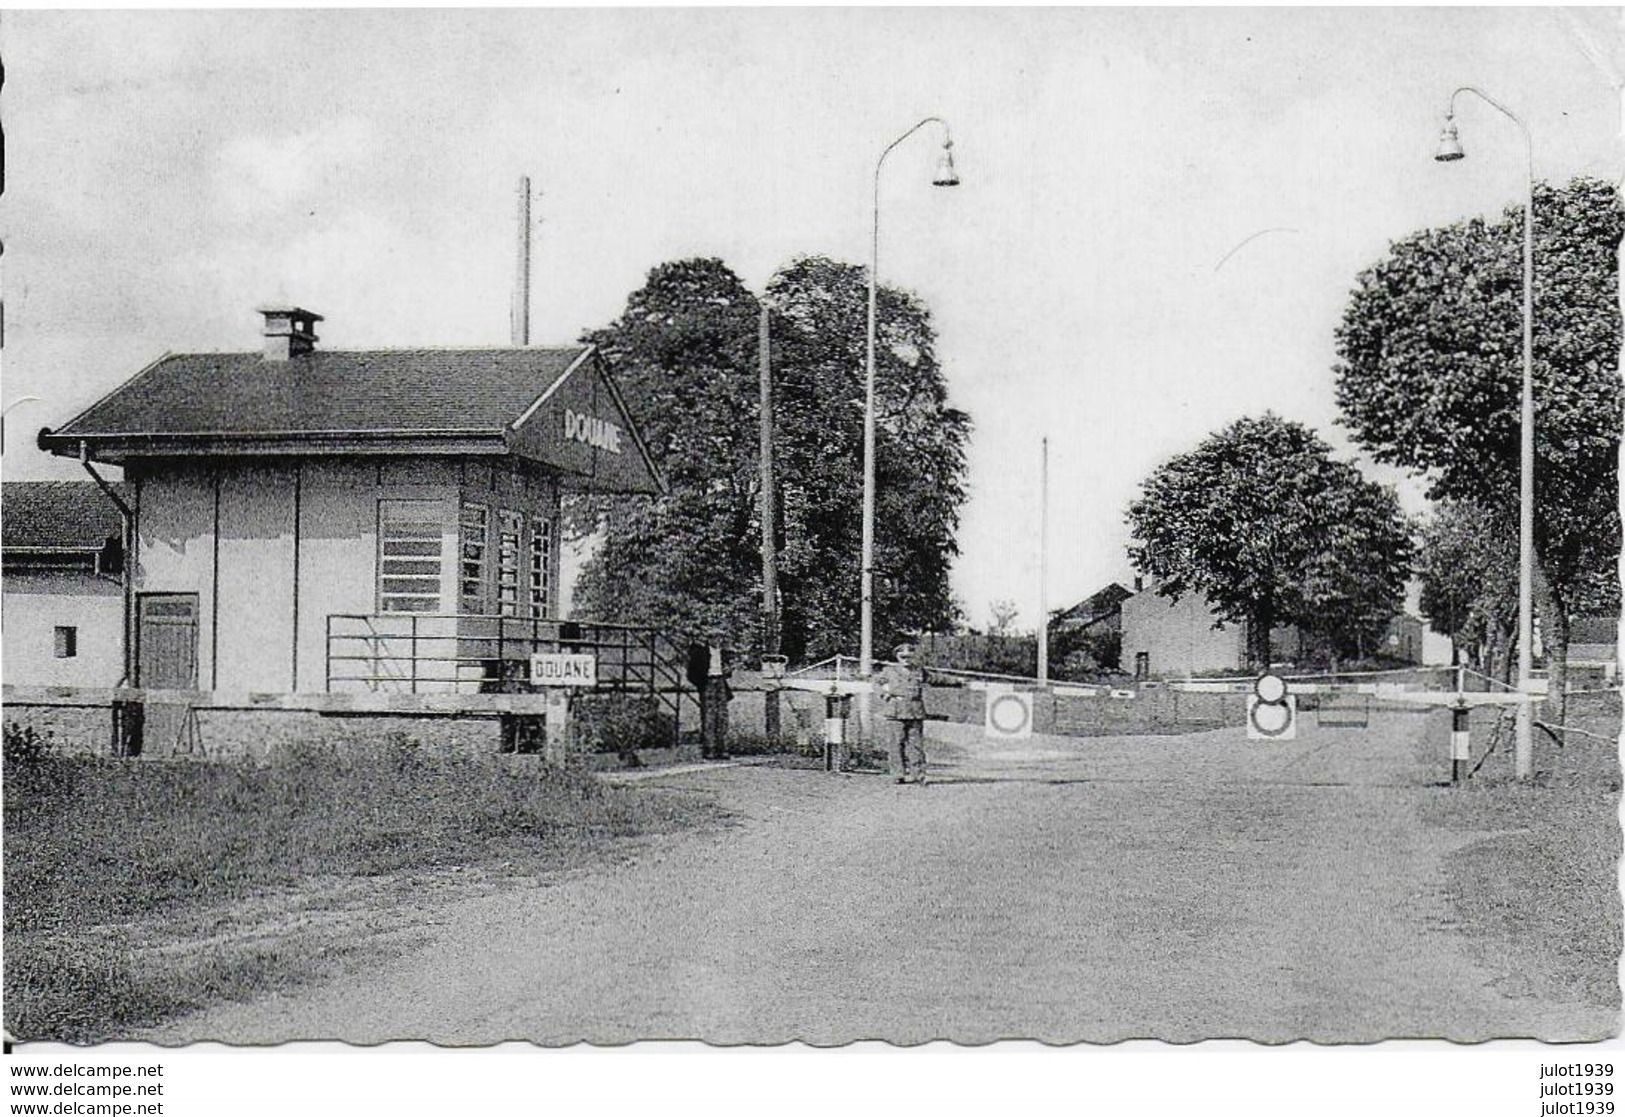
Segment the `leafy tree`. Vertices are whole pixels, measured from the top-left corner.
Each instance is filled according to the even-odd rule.
[[[1422,527],[1417,572],[1421,581],[1420,609],[1434,630],[1450,637],[1454,646],[1465,651],[1467,661],[1481,671],[1501,679],[1509,679],[1517,603],[1517,562],[1515,528],[1510,532],[1481,507],[1467,501],[1446,501],[1437,507],[1431,520]]]
[[[707,636],[737,633],[756,623],[758,608],[749,591],[759,583],[759,561],[740,542],[758,538],[753,514],[757,433],[751,412],[742,412],[741,400],[755,396],[756,299],[719,259],[668,262],[652,270],[645,285],[630,296],[624,313],[612,326],[589,333],[584,339],[601,347],[671,489],[657,498],[587,498],[578,505],[573,526],[578,532],[600,530],[603,541],[585,567],[577,588],[577,611],[590,618],[650,624]]]
[[[1019,610],[1013,601],[1008,599],[997,599],[989,603],[989,616],[988,635],[1000,637],[1014,635],[1016,620],[1019,614]]]
[[[1198,447],[1163,464],[1144,482],[1142,494],[1129,508],[1128,520],[1136,541],[1129,554],[1135,568],[1156,580],[1156,593],[1176,600],[1190,592],[1209,598],[1220,622],[1246,625],[1248,660],[1256,669],[1269,665],[1269,634],[1276,625],[1288,622],[1338,640],[1355,640],[1368,625],[1385,623],[1398,609],[1412,551],[1408,529],[1392,492],[1364,479],[1353,465],[1332,460],[1329,447],[1306,426],[1267,413],[1263,418],[1245,418],[1208,437]]]
[[[771,308],[775,419],[781,647],[792,659],[851,651],[858,625],[862,474],[862,388],[866,294],[864,270],[813,256],[780,270],[761,302],[717,259],[683,260],[655,267],[615,323],[587,335],[606,355],[671,489],[655,498],[582,501],[572,525],[577,533],[601,532],[600,545],[583,570],[575,597],[582,615],[706,633],[743,649],[759,643],[760,562],[757,325],[763,300]],[[968,419],[947,405],[928,309],[912,295],[881,288],[877,369],[876,646],[906,632],[948,627],[956,615],[947,580],[963,487]]]
[[[1433,498],[1466,500],[1495,511],[1494,522],[1515,531],[1518,502],[1523,210],[1519,206],[1494,224],[1475,219],[1414,234],[1391,245],[1389,256],[1360,274],[1338,332],[1337,395],[1344,423],[1376,459],[1428,475]],[[1617,251],[1625,218],[1614,186],[1578,178],[1562,189],[1540,183],[1534,197],[1535,589],[1555,688],[1563,687],[1569,618],[1606,587],[1620,548],[1616,466],[1621,427],[1620,342]]]
[[[819,657],[848,649],[859,626],[863,415],[867,290],[867,270],[820,256],[808,256],[783,269],[768,283],[766,299],[775,313],[773,341],[784,541],[780,572],[788,653]],[[951,406],[935,349],[935,332],[927,306],[914,295],[881,285],[877,293],[876,396],[876,527],[874,549],[874,645],[883,650],[910,633],[950,630],[960,618],[949,581],[965,484],[969,415]]]

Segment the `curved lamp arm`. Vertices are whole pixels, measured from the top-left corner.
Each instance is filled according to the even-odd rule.
[[[1524,121],[1509,108],[1477,87],[1471,86],[1462,86],[1454,90],[1450,97],[1446,117],[1447,123],[1453,120],[1457,98],[1463,93],[1471,93],[1512,121],[1519,129],[1525,141],[1527,159],[1529,166],[1529,178],[1533,181],[1532,137],[1530,131]]]
[[[862,514],[862,555],[860,575],[860,675],[866,677],[873,669],[872,627],[875,475],[875,359],[877,324],[877,284],[880,219],[880,179],[884,163],[890,152],[921,129],[933,123],[941,126],[943,132],[944,164],[938,183],[949,186],[958,179],[953,175],[951,130],[943,117],[927,116],[902,133],[882,150],[876,162],[873,179],[871,260],[868,275],[868,298],[866,332],[864,453],[864,496]]]

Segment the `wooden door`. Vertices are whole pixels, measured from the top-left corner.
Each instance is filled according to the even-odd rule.
[[[198,594],[147,593],[138,595],[139,632],[138,637],[137,686],[146,689],[196,690],[198,686]],[[183,751],[191,751],[191,708],[180,703],[146,703],[143,734],[146,751],[161,756]]]

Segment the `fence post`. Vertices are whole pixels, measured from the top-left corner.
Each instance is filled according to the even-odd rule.
[[[144,708],[141,700],[125,700],[115,699],[111,704],[112,755],[116,757],[131,758],[139,756],[142,752],[144,723]]]

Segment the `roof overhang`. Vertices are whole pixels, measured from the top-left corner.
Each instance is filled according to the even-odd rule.
[[[304,432],[100,433],[93,435],[57,435],[47,428],[41,430],[37,440],[40,449],[56,455],[119,465],[138,459],[189,457],[344,456],[380,454],[434,456],[473,455],[504,455],[511,452],[502,430],[428,431],[324,431]]]

